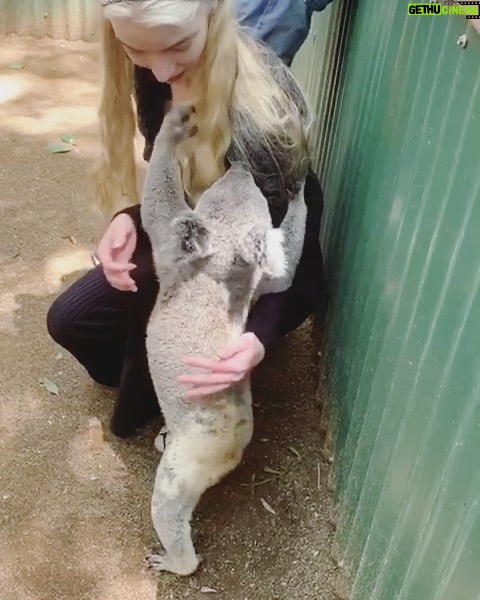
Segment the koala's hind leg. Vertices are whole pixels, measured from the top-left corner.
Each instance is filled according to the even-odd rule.
[[[218,436],[187,429],[179,436],[174,434],[168,442],[157,470],[152,501],[152,518],[155,529],[165,552],[159,555],[153,553],[147,560],[154,571],[168,571],[181,575],[189,575],[195,571],[200,561],[195,551],[191,537],[190,521],[194,510],[204,492],[210,487],[218,483],[224,476],[235,468],[241,460],[245,443],[229,437],[224,444]],[[250,428],[245,420],[246,431],[250,433]]]
[[[178,473],[172,460],[172,446],[167,445],[157,469],[152,500],[151,509],[153,524],[164,550],[162,554],[151,554],[148,558],[148,564],[155,571],[167,571],[181,575],[190,575],[196,570],[200,561],[196,554],[191,537],[191,530],[190,521],[194,510],[202,494],[209,485],[201,478],[192,473],[192,477],[188,478]]]

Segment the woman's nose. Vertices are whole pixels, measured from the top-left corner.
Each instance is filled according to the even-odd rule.
[[[160,82],[167,82],[175,73],[175,65],[173,62],[162,57],[158,57],[153,60],[151,66],[151,70],[156,78]]]

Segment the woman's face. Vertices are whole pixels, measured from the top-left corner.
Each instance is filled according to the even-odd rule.
[[[121,17],[110,20],[116,36],[123,45],[127,54],[134,64],[148,68],[152,71],[158,81],[173,84],[180,82],[186,71],[195,67],[199,60],[205,46],[208,27],[208,10],[199,10],[194,20],[182,25],[161,25],[150,27],[140,24],[133,19]]]

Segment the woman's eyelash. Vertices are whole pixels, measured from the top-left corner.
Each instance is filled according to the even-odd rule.
[[[191,40],[188,40],[188,41],[181,44],[173,48],[172,49],[173,52],[180,52],[185,51],[189,49],[191,45]]]

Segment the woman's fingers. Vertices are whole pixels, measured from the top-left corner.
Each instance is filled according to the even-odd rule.
[[[179,383],[198,386],[213,385],[230,384],[238,382],[241,378],[243,374],[234,372],[230,373],[220,373],[210,372],[212,373],[200,374],[196,374],[180,375],[177,379]]]
[[[238,373],[244,370],[248,363],[243,353],[234,356],[233,358],[221,361],[212,359],[208,359],[193,357],[184,357],[181,362],[188,366],[196,368],[200,368],[218,373]]]
[[[106,263],[110,263],[129,264],[136,246],[137,236],[133,223],[129,217],[127,221],[114,219],[101,240],[98,245],[97,251],[97,255],[100,261]]]
[[[125,214],[120,214],[113,219],[98,245],[96,255],[101,265],[107,280],[113,287],[122,291],[137,291],[137,286],[130,273],[137,266],[131,262],[136,245],[137,237],[134,223],[131,217]]]
[[[247,333],[223,348],[219,353],[219,359],[213,359],[187,356],[182,358],[183,364],[195,368],[202,369],[209,372],[180,375],[177,379],[178,383],[194,386],[185,393],[185,398],[197,398],[224,390],[241,381],[262,358],[261,353],[263,347],[254,334]]]
[[[196,387],[189,390],[183,395],[186,400],[198,399],[213,394],[218,393],[229,388],[231,386],[227,384],[218,384],[220,385],[204,386]]]
[[[105,276],[110,285],[116,289],[123,291],[137,291],[137,287],[133,279],[129,276],[127,272],[121,273],[117,273],[104,270]]]
[[[127,273],[132,270],[136,268],[136,265],[132,263],[121,263],[114,260],[108,260],[102,261],[100,257],[99,258],[101,263],[104,269],[105,270],[116,274]]]
[[[219,352],[219,357],[222,359],[226,359],[230,358],[239,353],[245,350],[249,347],[250,342],[249,338],[249,334],[244,334],[238,339],[232,342],[223,348]]]
[[[181,359],[182,363],[188,366],[196,368],[201,368],[211,370],[215,369],[222,364],[219,360],[205,358],[188,356]],[[222,369],[218,369],[219,371]]]

